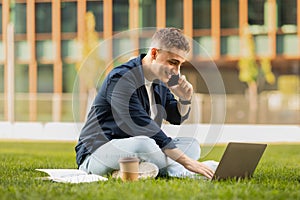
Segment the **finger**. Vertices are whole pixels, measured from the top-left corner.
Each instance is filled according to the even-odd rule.
[[[206,169],[206,173],[208,178],[212,178],[214,174],[214,171],[211,169],[207,167]]]
[[[193,88],[191,84],[188,83],[186,84],[182,87],[184,89],[185,93],[189,95],[193,92]]]
[[[184,89],[186,89],[192,86],[191,85],[187,80],[181,80],[183,81],[179,83],[179,86]]]
[[[179,84],[181,88],[186,89],[188,88],[188,86],[186,82],[183,82]]]
[[[188,94],[192,94],[193,92],[193,87],[188,87],[187,91],[185,92]]]
[[[212,174],[207,171],[202,171],[198,173],[201,174],[207,178],[210,179],[212,178]]]
[[[211,170],[210,169],[208,173],[210,178],[212,178],[214,176],[214,172]]]
[[[203,170],[202,174],[208,178],[212,179],[211,178],[213,177],[214,173],[214,171],[204,164],[200,163],[202,164],[202,172]]]
[[[188,82],[185,76],[186,75],[182,75],[178,82],[178,84],[181,88],[185,89],[192,88],[192,84]]]
[[[205,173],[203,175],[210,179],[212,179],[212,178],[214,174],[212,171],[208,170],[209,171],[205,171]]]
[[[184,80],[180,83],[178,84],[183,88],[191,88],[192,86],[193,85],[186,80]]]
[[[213,177],[213,174],[208,173],[206,177],[210,179],[214,178]]]
[[[186,76],[185,75],[181,75],[179,78],[178,83],[179,85],[184,82],[186,82]]]

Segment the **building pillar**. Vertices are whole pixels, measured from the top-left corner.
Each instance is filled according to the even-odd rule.
[[[184,0],[183,11],[183,20],[184,34],[189,37],[191,50],[190,51],[190,59],[193,55],[193,1],[191,0]]]
[[[129,30],[133,30],[138,28],[139,26],[139,0],[130,0],[129,3]],[[138,30],[136,30],[131,34],[130,35],[130,39],[133,45],[133,55],[131,56],[138,56],[139,52],[139,37]]]
[[[166,26],[166,0],[157,0],[156,3],[156,24],[157,28],[165,28]]]
[[[60,2],[56,0],[52,0],[52,39],[54,46],[53,50],[54,60],[54,66],[53,64],[54,70],[54,81],[53,85],[54,91],[54,96],[52,104],[52,120],[56,122],[61,121],[62,99],[62,88],[63,80],[62,82],[63,77],[62,74],[63,70],[62,70],[61,49],[61,9]]]
[[[8,84],[9,78],[9,68],[8,70],[9,64],[9,60],[10,58],[8,57],[9,51],[9,45],[7,40],[8,36],[8,29],[10,18],[9,19],[10,13],[10,5],[9,1],[2,1],[2,38],[4,50],[4,119],[10,121],[9,106],[10,108],[9,97],[9,82]]]
[[[213,54],[212,56],[214,60],[218,60],[220,57],[220,0],[212,0],[211,3],[211,30],[213,45]]]
[[[242,53],[243,52],[242,50],[244,47],[242,40],[242,39],[244,36],[244,30],[245,32],[247,28],[248,30],[248,0],[239,0],[239,31],[240,55],[238,56],[243,56]]]
[[[77,38],[78,42],[80,45],[84,43],[85,33],[85,24],[86,4],[86,0],[82,0],[77,2],[77,14],[78,12],[77,19],[77,24],[78,22],[77,31]],[[78,76],[79,80],[79,94],[78,99],[80,103],[79,106],[79,119],[80,121],[84,121],[86,116],[86,108],[87,102],[86,93],[87,89],[83,81],[82,81],[80,76]],[[83,58],[81,57],[81,59],[85,59]],[[79,71],[81,70],[79,69],[78,69]]]
[[[268,0],[267,5],[268,16],[267,18],[268,22],[264,22],[268,24],[267,29],[268,27],[268,40],[269,50],[268,54],[271,59],[275,59],[276,55],[276,31],[277,27],[276,23],[277,17],[277,5],[276,0]]]
[[[297,0],[297,32],[298,38],[297,36],[298,40],[298,54],[299,52],[298,56],[300,53],[300,0]],[[298,58],[299,60],[299,55]]]
[[[78,22],[77,30],[77,34],[79,42],[83,41],[85,32],[85,21],[86,5],[86,0],[81,0],[77,2],[77,14],[78,12],[77,19],[77,24]]]
[[[27,6],[26,10],[27,14],[26,24],[27,28],[27,39],[29,47],[29,56],[30,54],[29,63],[29,120],[32,121],[36,121],[37,119],[37,68],[36,55],[36,51],[35,24],[35,1],[33,0],[27,0]]]
[[[103,0],[103,38],[105,41],[106,39],[105,44],[107,44],[107,49],[108,51],[106,55],[107,55],[107,58],[106,63],[108,63],[112,61],[113,57],[113,47],[112,43],[113,29],[113,4],[112,0]],[[107,73],[111,70],[113,66],[111,65],[108,70]]]

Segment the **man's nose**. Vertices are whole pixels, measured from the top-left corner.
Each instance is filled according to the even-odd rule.
[[[172,75],[179,75],[180,73],[180,68],[178,67],[174,68],[172,70]]]

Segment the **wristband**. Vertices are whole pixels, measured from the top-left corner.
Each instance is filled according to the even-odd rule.
[[[190,105],[191,104],[191,100],[183,100],[179,99],[179,102],[183,105]]]

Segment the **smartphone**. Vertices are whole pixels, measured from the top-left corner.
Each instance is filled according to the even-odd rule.
[[[168,86],[170,87],[174,86],[178,84],[179,76],[181,75],[177,74],[179,75],[172,75],[168,82],[167,83]]]

